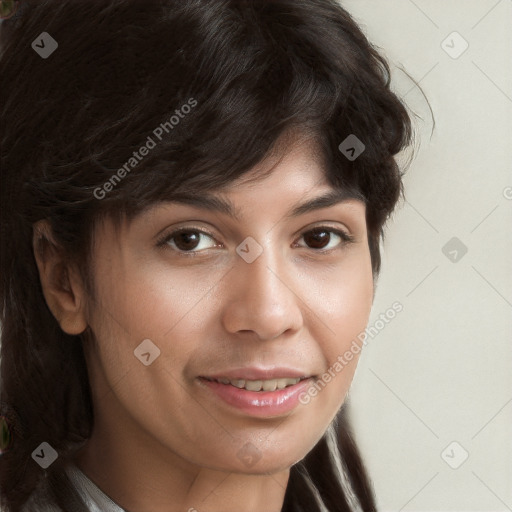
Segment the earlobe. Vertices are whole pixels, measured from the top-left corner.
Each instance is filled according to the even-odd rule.
[[[50,224],[47,220],[40,220],[33,225],[33,250],[39,273],[42,288],[45,299],[50,310],[58,322],[62,330],[68,334],[77,335],[82,333],[87,327],[85,311],[85,292],[81,277],[75,268],[66,260],[64,252],[55,241]]]

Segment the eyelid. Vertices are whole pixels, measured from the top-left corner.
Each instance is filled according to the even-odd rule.
[[[349,238],[353,238],[351,231],[347,226],[343,225],[343,227],[336,225],[332,224],[328,221],[320,221],[313,225],[299,231],[298,234],[303,235],[308,232],[324,228],[325,229],[331,230],[335,232],[341,232]]]
[[[203,227],[192,225],[194,224],[186,224],[188,225],[181,226],[171,230],[172,231],[166,231],[160,236],[158,238],[156,242],[157,247],[165,246],[169,240],[176,236],[182,232],[186,232],[190,231],[197,232],[210,237],[218,243],[214,234]],[[183,254],[192,254],[201,252],[203,251],[174,251]]]

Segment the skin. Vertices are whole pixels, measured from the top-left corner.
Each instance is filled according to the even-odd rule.
[[[183,204],[166,202],[152,206],[116,234],[109,220],[95,227],[93,252],[95,297],[88,297],[76,268],[65,264],[58,251],[35,252],[46,301],[63,330],[69,334],[92,333],[95,343],[86,343],[86,356],[93,397],[95,419],[92,436],[76,457],[77,466],[119,505],[133,512],[146,511],[239,512],[241,503],[246,512],[280,512],[291,467],[314,447],[343,403],[353,377],[358,355],[306,405],[300,404],[290,413],[279,417],[253,418],[226,404],[203,388],[196,377],[242,366],[292,366],[316,376],[327,370],[367,325],[373,299],[373,283],[363,202],[353,199],[290,219],[285,216],[294,206],[331,189],[312,143],[293,146],[281,159],[268,159],[251,171],[254,175],[273,166],[272,172],[262,180],[246,183],[249,174],[216,194],[232,201],[242,217],[240,223],[226,215]],[[187,225],[212,232],[197,239],[195,258],[180,256],[171,240],[166,247],[156,247],[156,236]],[[322,255],[305,234],[314,227],[325,225],[350,233],[356,240],[347,244],[335,234],[323,235],[321,247],[333,250]],[[134,349],[145,339],[150,339],[161,351],[160,357],[147,367],[134,356]],[[249,265],[234,250],[249,235],[261,245],[264,252]],[[247,442],[254,446],[260,459],[249,468],[237,454]],[[43,220],[35,226],[34,244],[37,248],[37,232],[53,237]]]

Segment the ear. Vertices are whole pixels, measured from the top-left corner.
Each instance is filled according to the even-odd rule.
[[[66,261],[63,251],[55,241],[51,227],[47,220],[40,220],[33,225],[33,248],[44,296],[48,306],[63,331],[72,335],[77,335],[83,332],[87,327],[85,310],[86,298],[82,279],[76,268]]]

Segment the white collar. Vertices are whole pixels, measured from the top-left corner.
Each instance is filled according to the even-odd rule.
[[[117,504],[94,484],[76,465],[72,464],[66,468],[66,473],[90,512],[127,512]]]

